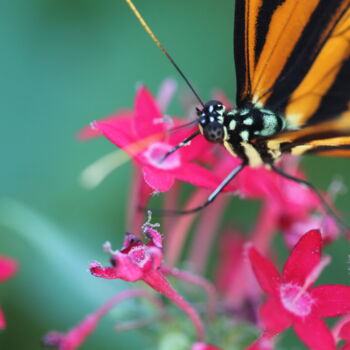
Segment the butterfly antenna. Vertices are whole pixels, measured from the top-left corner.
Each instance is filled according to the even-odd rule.
[[[184,80],[190,89],[196,97],[200,104],[204,107],[204,104],[198,93],[196,91],[177,64],[175,62],[168,52],[167,52],[163,46],[154,34],[141,15],[131,0],[125,0],[125,1],[132,11],[142,26],[151,38],[153,41],[164,54],[168,59],[180,75]]]

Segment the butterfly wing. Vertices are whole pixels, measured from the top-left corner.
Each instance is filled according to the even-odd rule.
[[[350,0],[281,0],[277,1],[257,0],[236,0],[235,27],[235,59],[237,79],[237,106],[242,106],[249,101],[258,106],[267,108],[283,114],[291,128],[299,128],[306,125],[311,125],[335,118],[348,108],[350,94],[349,90],[350,72]]]
[[[284,116],[291,131],[280,133],[265,140],[267,148],[275,159],[285,152],[294,154],[313,153],[338,156],[350,156],[350,88],[350,0],[280,0],[276,1],[258,0],[236,0],[235,27],[235,59],[237,79],[237,106],[241,107],[248,103],[275,111]]]
[[[295,155],[308,154],[316,154],[332,156],[342,156],[346,157],[350,156],[350,111],[346,111],[340,115],[337,119],[324,122],[315,125],[307,126],[298,130],[281,133],[274,136],[266,140],[266,145],[273,158],[279,158],[281,154],[287,152]]]

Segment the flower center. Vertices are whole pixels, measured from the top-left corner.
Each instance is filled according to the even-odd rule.
[[[297,285],[293,284],[283,284],[280,289],[280,297],[283,305],[287,310],[296,315],[301,317],[306,316],[311,312],[312,306],[314,302],[313,298],[311,296],[308,292],[304,290],[302,286]]]
[[[139,245],[131,248],[128,254],[128,255],[135,264],[141,268],[143,268],[148,261],[150,261],[151,257],[147,249],[144,245]]]
[[[167,170],[176,168],[181,165],[181,161],[179,152],[175,152],[162,161],[162,157],[169,151],[174,147],[170,145],[162,142],[157,142],[149,146],[146,151],[143,152],[143,155],[146,159],[148,163],[157,168]]]

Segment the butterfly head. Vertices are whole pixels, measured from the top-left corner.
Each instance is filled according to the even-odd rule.
[[[225,135],[223,122],[224,120],[224,113],[226,109],[224,105],[220,101],[213,100],[206,103],[202,109],[197,109],[197,114],[199,118],[199,128],[201,132],[209,142],[222,143]]]

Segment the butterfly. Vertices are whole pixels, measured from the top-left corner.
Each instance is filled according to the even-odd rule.
[[[327,206],[322,197],[312,185],[304,180],[293,177],[276,166],[276,162],[284,154],[288,153],[293,155],[316,154],[331,156],[350,156],[350,0],[236,0],[235,5],[234,32],[234,53],[237,85],[236,108],[229,108],[219,101],[203,102],[183,73],[155,36],[130,0],[125,0],[153,40],[168,58],[189,86],[202,106],[197,111],[198,130],[166,154],[164,159],[201,133],[209,142],[220,143],[234,156],[238,157],[243,161],[222,182],[203,205],[182,213],[192,213],[210,204],[229,182],[246,166],[254,167],[263,165],[287,178],[305,184],[316,191],[323,203]]]

